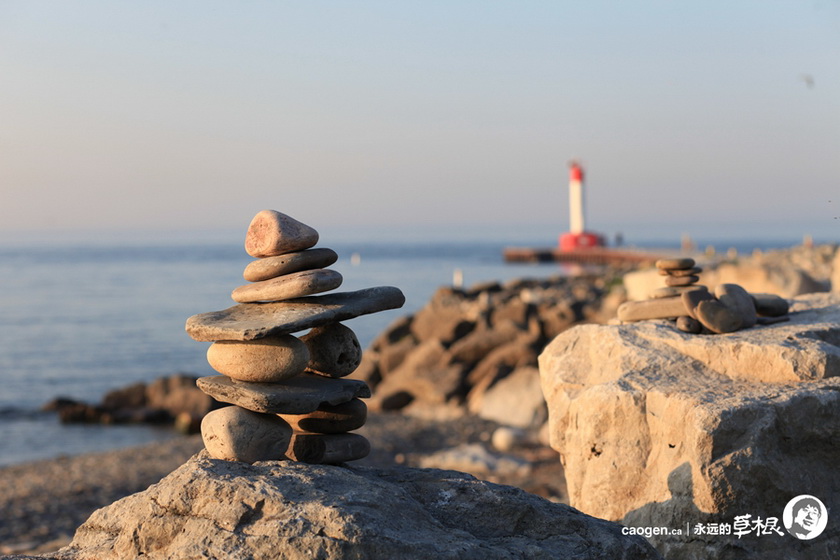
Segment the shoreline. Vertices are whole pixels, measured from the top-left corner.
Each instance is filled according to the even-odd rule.
[[[48,554],[70,543],[76,530],[94,511],[128,495],[144,490],[170,473],[204,447],[199,434],[115,450],[46,459],[0,467],[0,478],[8,483],[0,486],[0,555]],[[398,465],[418,467],[436,453],[467,443],[487,446],[499,424],[472,416],[446,411],[429,410],[422,417],[396,413],[370,413],[366,424],[358,431],[371,441],[371,454],[365,459],[354,461],[352,465],[385,467]],[[535,443],[536,434],[529,434],[507,452],[509,456],[528,461],[531,466],[529,473],[498,472],[475,470],[471,474],[490,481],[519,487],[548,499],[568,503],[563,472],[558,454],[549,448]]]

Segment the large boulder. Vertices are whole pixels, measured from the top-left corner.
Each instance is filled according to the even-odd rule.
[[[142,558],[170,560],[192,558],[310,559],[317,558],[511,559],[516,558],[637,559],[660,558],[641,537],[623,535],[621,526],[587,516],[565,505],[553,503],[515,488],[484,482],[463,473],[428,469],[316,466],[286,461],[248,464],[214,460],[203,451],[157,484],[95,512],[77,531],[72,543],[52,557],[64,560]]]
[[[831,523],[823,534],[812,541],[800,541],[788,535],[782,523],[784,506],[798,494],[818,496],[831,509],[840,506],[840,361],[840,295],[814,294],[793,300],[789,322],[751,328],[724,335],[694,335],[681,333],[669,321],[646,321],[622,326],[576,326],[557,337],[539,356],[542,388],[548,404],[551,445],[561,454],[571,505],[589,514],[643,528],[667,526],[681,531],[650,537],[667,558],[721,558],[834,556],[840,549],[840,525]],[[745,535],[735,536],[734,524],[760,519],[765,524]],[[729,526],[730,534],[709,533],[707,528]],[[771,519],[778,529],[765,531]]]

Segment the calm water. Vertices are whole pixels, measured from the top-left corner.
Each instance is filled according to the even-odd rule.
[[[132,426],[61,426],[54,414],[37,412],[44,403],[59,395],[95,403],[109,390],[176,372],[212,375],[204,357],[208,344],[194,341],[184,333],[184,321],[194,314],[233,306],[229,291],[243,283],[241,271],[250,260],[236,239],[228,244],[176,244],[116,246],[104,241],[85,245],[70,244],[56,248],[0,245],[0,464],[118,447],[174,436],[168,429]],[[501,245],[476,243],[464,244],[336,245],[320,244],[337,250],[341,258],[333,267],[345,276],[341,291],[384,285],[398,286],[407,295],[406,307],[349,321],[364,347],[395,318],[422,307],[438,286],[452,283],[454,269],[462,269],[465,284],[494,279],[560,274],[564,271],[560,266],[505,265],[501,260]],[[352,254],[358,253],[358,262],[351,263]]]
[[[178,372],[208,375],[213,373],[203,357],[209,344],[192,341],[183,330],[189,315],[231,307],[230,290],[243,283],[241,271],[250,260],[236,238],[219,244],[200,243],[120,244],[104,239],[84,244],[65,243],[60,248],[9,243],[0,246],[0,427],[0,465],[130,445],[174,436],[171,430],[138,426],[62,426],[54,414],[37,411],[44,403],[59,395],[96,403],[108,390]],[[341,259],[332,267],[344,275],[343,291],[382,285],[398,286],[408,298],[404,308],[348,321],[364,347],[394,319],[422,307],[438,286],[451,284],[455,269],[461,269],[465,284],[522,277],[546,277],[569,272],[560,265],[512,265],[503,263],[501,243],[398,243],[318,244],[336,249]],[[358,262],[350,262],[353,254],[358,254]]]

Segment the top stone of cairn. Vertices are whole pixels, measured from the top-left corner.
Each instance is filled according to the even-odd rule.
[[[310,248],[318,242],[319,235],[316,230],[300,222],[289,216],[273,210],[263,210],[254,217],[249,226],[245,241],[245,250],[251,256],[257,258],[271,257]]]

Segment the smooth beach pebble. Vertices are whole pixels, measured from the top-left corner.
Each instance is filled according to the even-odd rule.
[[[699,321],[694,318],[687,316],[682,316],[677,318],[676,322],[676,326],[680,331],[685,332],[691,334],[699,334],[702,330],[702,325]]]
[[[337,405],[322,405],[314,412],[302,415],[279,414],[295,431],[304,432],[329,434],[334,433],[344,433],[363,427],[367,417],[367,407],[361,399],[353,399],[347,402]]]
[[[234,289],[230,297],[239,303],[246,303],[280,301],[322,293],[339,287],[343,280],[341,274],[331,269],[315,269],[302,271],[284,275],[264,281],[247,284]]]
[[[780,317],[786,315],[789,311],[789,304],[787,300],[775,294],[757,293],[751,294],[757,314],[766,317]]]
[[[720,302],[716,300],[711,300],[707,301],[701,301],[694,310],[695,315],[702,325],[711,331],[718,334],[723,334],[737,331],[742,326],[742,319],[736,311]]]
[[[696,267],[681,269],[659,269],[659,274],[664,276],[666,275],[679,277],[680,276],[696,275],[702,272],[702,268],[694,266]]]
[[[370,451],[370,445],[367,439],[357,434],[307,434],[297,433],[293,436],[286,455],[289,459],[312,464],[337,464],[366,457]]]
[[[301,338],[309,350],[310,360],[306,370],[322,375],[333,377],[343,377],[355,371],[361,363],[362,355],[362,348],[354,332],[349,328],[339,323],[336,323],[315,328]]]
[[[689,316],[694,319],[697,319],[695,309],[700,302],[714,300],[714,296],[706,290],[691,290],[683,293],[681,297]]]
[[[668,270],[669,269],[688,269],[695,266],[695,260],[691,258],[673,258],[669,259],[661,259],[655,262],[656,268]]]
[[[741,317],[742,323],[741,328],[748,328],[754,326],[757,320],[757,315],[753,299],[745,289],[738,284],[724,283],[715,287],[715,295],[719,301],[736,312]]]
[[[328,267],[337,261],[338,257],[336,252],[328,248],[314,248],[308,250],[255,260],[246,266],[243,272],[243,276],[246,281],[255,282],[266,280],[295,272]]]
[[[699,281],[699,277],[695,275],[690,275],[686,276],[667,276],[665,279],[665,284],[670,287],[685,286],[691,285]]]
[[[315,245],[319,238],[318,231],[282,213],[272,210],[263,210],[253,218],[246,233],[245,250],[250,256],[258,258],[270,257],[307,249]]]
[[[207,361],[214,370],[233,379],[249,382],[278,382],[302,374],[310,358],[309,350],[301,340],[291,335],[285,334],[252,341],[216,341],[207,350]]]
[[[205,416],[201,424],[201,432],[205,447],[212,457],[217,459],[250,463],[261,461],[283,459],[289,446],[293,431],[287,422],[275,415],[254,413],[236,406],[230,406],[212,411]]]

